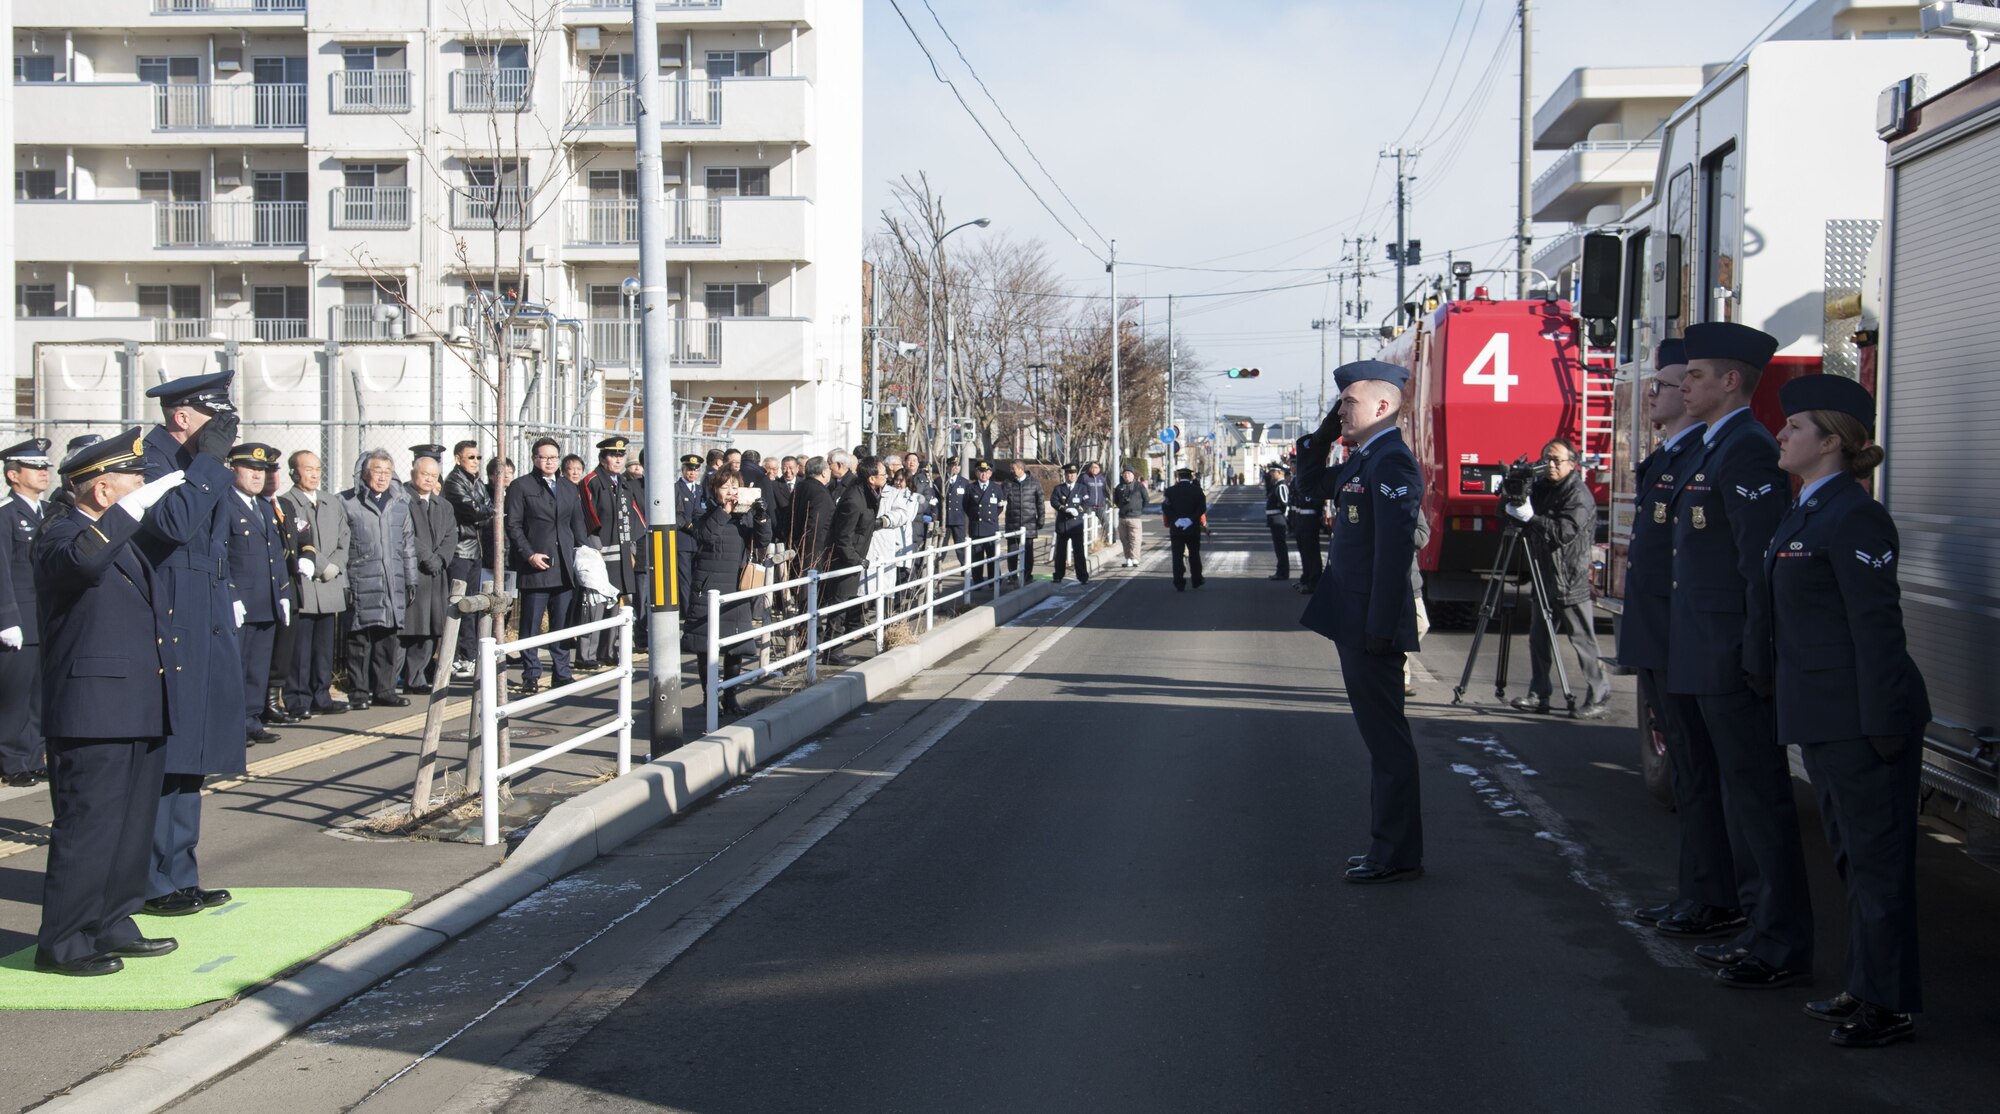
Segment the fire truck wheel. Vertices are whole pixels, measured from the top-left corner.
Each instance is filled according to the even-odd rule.
[[[1663,734],[1655,720],[1651,706],[1642,689],[1637,695],[1637,733],[1640,746],[1640,768],[1646,789],[1656,802],[1670,810],[1674,808],[1670,769]]]

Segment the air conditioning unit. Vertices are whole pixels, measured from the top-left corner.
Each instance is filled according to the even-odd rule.
[[[218,74],[227,73],[239,73],[242,68],[242,48],[218,48],[215,55],[214,68]]]
[[[583,50],[597,50],[601,48],[601,29],[596,27],[581,27],[576,30],[576,48]]]
[[[662,43],[659,48],[659,65],[662,70],[679,68],[684,65],[683,45],[676,43],[672,44]]]

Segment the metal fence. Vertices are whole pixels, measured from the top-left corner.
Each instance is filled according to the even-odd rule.
[[[162,84],[156,88],[156,131],[302,129],[306,125],[305,86],[293,83]]]
[[[478,112],[491,111],[514,112],[524,111],[529,105],[533,80],[533,70],[524,68],[497,68],[473,67],[452,72],[449,76],[450,110],[456,112]]]
[[[580,246],[613,246],[636,245],[639,241],[639,201],[635,198],[592,198],[566,201],[567,243]],[[714,246],[721,242],[722,199],[712,198],[670,198],[665,201],[667,246]]]
[[[306,201],[157,201],[156,206],[156,247],[297,247],[306,244]]]
[[[393,114],[407,112],[411,107],[411,70],[338,70],[330,73],[331,89],[330,112],[336,114]]]
[[[344,187],[332,189],[332,210],[331,227],[340,230],[405,230],[412,226],[412,189],[407,187],[364,186]]]
[[[480,698],[480,785],[483,843],[489,847],[499,842],[500,795],[507,780],[572,750],[613,735],[617,736],[617,773],[622,776],[630,771],[633,723],[633,610],[622,607],[614,617],[503,643],[489,636],[480,640],[477,673]],[[619,632],[618,665],[613,669],[504,703],[499,698],[505,656],[612,629]],[[515,715],[616,684],[618,705],[612,720],[517,759],[502,763],[502,725]]]
[[[532,194],[528,188],[510,187],[476,186],[461,187],[452,193],[452,228],[458,230],[525,229],[533,221]]]

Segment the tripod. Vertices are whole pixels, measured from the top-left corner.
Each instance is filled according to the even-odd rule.
[[[1473,638],[1458,685],[1453,688],[1453,705],[1460,704],[1468,687],[1481,644],[1512,570],[1514,556],[1518,552],[1523,534],[1522,524],[1502,511],[1503,532],[1500,550],[1493,573],[1483,593]],[[1569,714],[1575,718],[1577,707],[1561,652],[1555,651],[1557,631],[1540,565],[1531,556],[1527,563],[1537,619],[1544,625],[1552,651],[1551,655]],[[1503,635],[1500,664],[1495,679],[1496,698],[1504,699],[1507,675],[1508,640],[1511,636],[1511,621]]]

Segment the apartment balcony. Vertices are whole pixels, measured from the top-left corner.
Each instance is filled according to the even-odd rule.
[[[303,248],[306,242],[306,203],[302,201],[209,201],[205,202],[151,202],[155,207],[155,246],[162,248]]]
[[[1668,67],[1587,67],[1576,69],[1543,101],[1534,116],[1535,147],[1545,150],[1561,150],[1589,139],[1593,128],[1612,123],[1621,123],[1635,115],[1642,121],[1665,117],[1700,91],[1705,83],[1704,66]],[[1640,123],[1635,133],[1628,124],[1626,134],[1642,134],[1652,123]]]
[[[1558,157],[1534,182],[1531,189],[1534,219],[1543,222],[1582,222],[1597,205],[1626,203],[1628,192],[1652,187],[1661,146],[1657,139],[1636,141],[1589,141],[1575,144]]]
[[[337,115],[376,114],[403,114],[411,111],[412,74],[407,70],[338,70],[329,74],[330,88],[329,112]]]
[[[286,83],[256,84],[252,83],[163,85],[155,87],[154,130],[195,132],[263,130],[303,130],[306,121],[305,85]]]
[[[306,203],[239,201],[203,202],[161,202],[134,199],[105,201],[16,201],[16,258],[23,262],[217,262],[219,254],[230,262],[297,262],[306,240]]]
[[[808,378],[807,357],[811,320],[800,318],[735,317],[731,318],[673,318],[674,332],[670,353],[675,368],[697,369],[699,378],[717,380],[799,381]],[[593,319],[586,322],[589,355],[601,369],[631,368],[637,365],[641,343],[635,322],[626,318]]]
[[[663,80],[660,125],[674,138],[720,143],[787,142],[807,140],[811,137],[814,101],[812,83],[800,78],[734,78],[695,80]],[[636,142],[637,97],[632,84],[624,81],[575,81],[565,84],[569,116],[580,130],[580,141],[628,144]],[[699,136],[671,134],[684,130],[700,132]]]
[[[298,318],[256,318],[240,317],[176,318],[154,318],[152,339],[156,341],[192,341],[217,339],[243,341],[296,341],[308,336],[307,320]]]
[[[624,318],[604,319],[586,320],[587,355],[601,368],[631,368],[638,364],[643,345],[637,320]],[[673,334],[670,340],[670,359],[675,367],[711,367],[719,365],[721,352],[721,319],[670,318]]]
[[[675,26],[778,25],[796,23],[802,28],[812,26],[817,6],[814,0],[657,0],[655,6],[660,14],[662,24]],[[600,25],[618,13],[630,13],[633,0],[573,0],[563,7],[561,14],[566,25]],[[628,15],[618,22],[630,22]]]
[[[514,187],[474,187],[459,187],[452,192],[451,229],[465,231],[522,230],[528,228],[534,221],[531,191]]]
[[[329,307],[329,336],[342,343],[377,341],[402,340],[408,333],[408,312],[405,306],[393,304],[346,304]]]
[[[305,25],[306,0],[12,0],[15,28],[117,29],[138,34],[169,34],[199,30],[253,30],[301,28]]]
[[[670,199],[666,204],[667,244],[677,260],[748,261],[807,260],[813,208],[807,199],[786,197],[728,197],[720,198]],[[565,201],[565,259],[571,262],[627,259],[638,244],[638,201],[631,199],[589,199]]]
[[[413,226],[413,190],[408,187],[336,187],[331,192],[331,228],[338,230],[407,230]]]
[[[449,111],[460,113],[504,112],[509,113],[526,111],[530,106],[533,87],[533,70],[524,68],[469,68],[451,72],[449,76]]]
[[[303,85],[238,83],[158,86],[148,83],[83,83],[57,82],[14,84],[16,142],[23,145],[132,147],[169,145],[212,146],[223,140],[232,145],[297,145],[305,126],[306,104]]]

